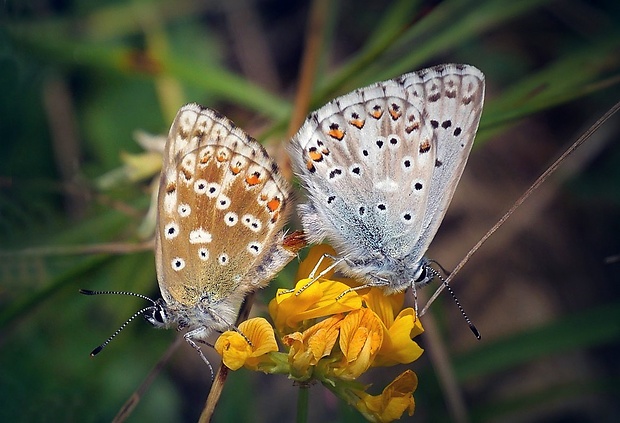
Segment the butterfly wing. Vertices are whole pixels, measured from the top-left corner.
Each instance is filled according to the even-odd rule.
[[[483,74],[476,67],[465,65],[443,65],[403,76],[402,81],[411,102],[421,101],[426,118],[425,122],[431,126],[433,133],[431,148],[435,148],[436,152],[434,167],[430,181],[429,197],[423,214],[424,218],[419,236],[410,257],[417,261],[425,254],[441,223],[453,196],[472,148],[482,111],[485,87]]]
[[[420,189],[420,185],[428,187],[434,160],[434,152],[424,155],[413,154],[431,141],[433,133],[429,126],[423,124],[424,117],[419,106],[408,101],[407,94],[400,81],[390,80],[361,89],[336,99],[310,115],[292,142],[292,154],[295,169],[308,193],[310,204],[301,207],[302,222],[310,240],[316,242],[327,236],[339,253],[354,261],[374,256],[400,257],[410,251],[417,233],[421,230],[428,193],[428,189]]]
[[[169,305],[179,305],[189,310],[201,301],[209,305],[241,299],[255,287],[264,285],[291,257],[273,257],[276,246],[281,244],[290,188],[261,145],[223,116],[212,110],[190,103],[180,109],[172,125],[165,148],[158,203],[158,220],[156,238],[156,262],[159,285],[163,297]]]
[[[339,254],[348,260],[349,272],[367,279],[377,276],[411,278],[406,271],[421,259],[444,214],[463,169],[472,144],[480,113],[483,92],[482,75],[476,68],[460,65],[446,65],[404,75],[399,78],[375,84],[338,98],[311,114],[292,141],[291,152],[294,167],[308,193],[309,203],[299,207],[302,222],[310,242],[319,242],[325,238],[329,239]]]

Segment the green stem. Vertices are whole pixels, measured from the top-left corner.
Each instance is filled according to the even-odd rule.
[[[309,385],[305,383],[300,383],[299,388],[297,408],[297,414],[296,423],[307,423],[308,417],[308,411],[309,389]]]

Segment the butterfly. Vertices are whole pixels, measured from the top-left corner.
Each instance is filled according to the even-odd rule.
[[[468,65],[446,64],[406,74],[394,79],[373,84],[337,98],[310,114],[292,141],[289,149],[294,170],[307,194],[307,202],[297,207],[308,241],[314,243],[328,240],[338,254],[335,264],[340,271],[363,282],[363,287],[381,287],[387,295],[425,285],[437,274],[424,256],[442,221],[467,161],[479,123],[484,99],[484,75],[476,68]]]
[[[102,293],[133,295],[151,301],[152,305],[137,312],[128,322],[141,313],[155,327],[186,329],[185,340],[198,351],[203,360],[209,364],[196,342],[204,342],[211,332],[232,329],[241,304],[248,294],[264,286],[295,256],[305,243],[297,232],[286,237],[282,228],[286,221],[291,191],[290,185],[280,173],[278,167],[259,143],[218,112],[195,104],[187,104],[178,111],[170,130],[164,150],[157,205],[157,222],[155,238],[155,256],[158,282],[162,297],[155,301],[136,293],[109,291],[81,291],[90,295]],[[96,355],[121,329],[90,354]]]

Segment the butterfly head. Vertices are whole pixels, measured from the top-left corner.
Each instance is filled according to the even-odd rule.
[[[152,325],[157,328],[167,328],[171,326],[177,319],[175,319],[164,301],[160,298],[161,299],[156,300],[154,305],[144,314],[144,318]]]

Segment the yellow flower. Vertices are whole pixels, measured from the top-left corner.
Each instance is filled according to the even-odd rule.
[[[321,275],[320,279],[336,281],[342,282],[348,286],[348,288],[360,285],[354,279],[342,277],[332,278],[336,271],[334,267],[322,275],[320,274],[333,264],[333,260],[328,256],[337,257],[336,251],[330,246],[326,244],[320,244],[311,248],[307,256],[300,264],[297,273],[296,280],[301,281],[299,280],[305,279],[309,281],[309,276],[314,270],[314,276],[315,278]]]
[[[302,333],[296,332],[283,337],[283,343],[290,347],[289,354],[289,361],[291,369],[291,376],[298,380],[306,380],[312,375],[311,366],[316,366],[321,358],[330,355],[338,337],[340,325],[344,315],[339,314],[330,317],[318,323]]]
[[[424,350],[412,339],[423,332],[423,330],[420,319],[415,316],[415,312],[412,308],[408,308],[401,311],[395,319],[393,324],[387,329],[381,349],[378,354],[373,366],[391,366],[397,364],[405,364],[410,363],[418,359]]]
[[[345,380],[351,380],[355,379],[365,372],[371,365],[378,351],[382,344],[384,331],[383,326],[377,315],[368,308],[361,308],[348,314],[341,324],[339,345],[343,355],[343,359],[340,366],[335,367],[334,372],[337,376]]]
[[[357,392],[360,398],[356,407],[364,416],[368,421],[375,422],[390,422],[400,418],[406,410],[411,417],[414,414],[415,404],[413,393],[417,387],[417,376],[410,370],[406,370],[387,386],[380,395],[374,396],[361,391]]]
[[[309,279],[308,275],[314,271],[315,278],[333,262],[329,257],[321,259],[325,254],[336,255],[331,247],[322,246],[311,249],[306,260],[300,264],[299,277],[294,290],[280,290],[269,305],[269,312],[284,348],[283,352],[278,352],[272,327],[264,327],[267,321],[261,322],[259,333],[270,333],[269,342],[265,344],[261,337],[255,338],[240,324],[240,330],[251,340],[251,345],[237,332],[228,332],[222,335],[215,346],[228,368],[237,369],[243,366],[268,373],[283,373],[298,381],[318,380],[339,397],[356,408],[370,421],[382,422],[397,419],[407,410],[411,416],[414,409],[413,393],[418,383],[414,373],[407,370],[386,387],[381,395],[374,396],[365,392],[369,388],[356,380],[372,367],[411,363],[424,352],[413,339],[424,331],[412,308],[403,308],[405,293],[386,296],[380,288],[351,290],[360,284],[350,279],[333,279],[333,269],[316,279]]]
[[[340,299],[336,298],[351,287],[341,282],[322,279],[314,282],[299,294],[297,294],[311,279],[302,279],[296,285],[294,291],[280,289],[269,305],[269,312],[273,319],[277,330],[281,333],[286,333],[303,329],[303,322],[340,313],[358,309],[362,306],[362,299],[356,291],[350,291]]]
[[[265,360],[264,356],[270,352],[278,351],[278,348],[273,329],[266,319],[262,318],[254,318],[243,322],[239,326],[239,331],[226,331],[219,337],[214,346],[215,350],[222,356],[223,363],[231,370],[236,370],[244,366],[252,370],[259,370],[260,364]],[[251,345],[247,342],[251,341]]]
[[[416,360],[421,356],[423,349],[412,339],[424,331],[412,307],[401,310],[404,299],[404,293],[388,296],[383,295],[379,288],[373,288],[363,296],[365,304],[380,318],[384,328],[383,343],[372,366],[391,366],[397,364],[406,364]]]
[[[399,293],[387,296],[383,294],[383,291],[379,288],[372,288],[362,295],[363,300],[367,307],[374,311],[388,328],[393,324],[395,313],[401,310],[403,306],[405,297],[405,293]]]

